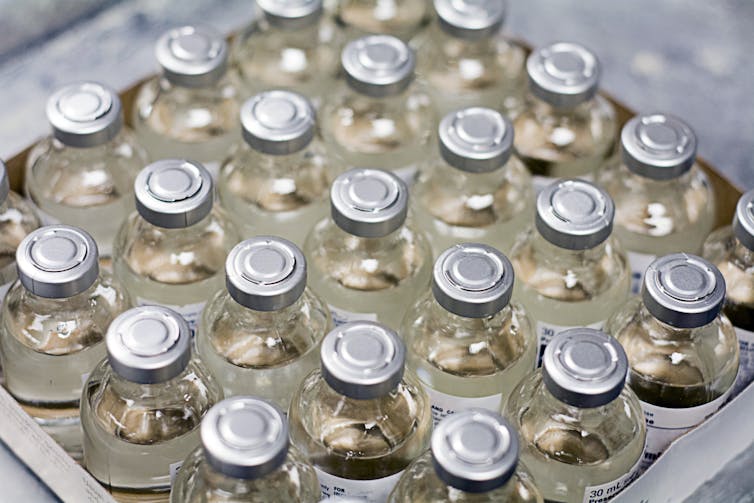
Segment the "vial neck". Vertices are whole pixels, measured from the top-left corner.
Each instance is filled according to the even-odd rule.
[[[447,310],[438,303],[434,296],[430,305],[431,316],[434,323],[434,327],[442,336],[450,338],[459,339],[474,338],[486,333],[489,328],[489,322],[493,318],[507,317],[510,311],[510,305],[506,306],[500,311],[491,316],[480,318],[473,318],[460,316]]]
[[[648,311],[646,307],[642,305],[643,317],[647,326],[647,333],[651,339],[662,341],[685,340],[689,340],[693,338],[696,331],[702,327],[686,328],[677,328],[658,319]]]
[[[533,246],[535,253],[543,263],[551,263],[561,269],[581,269],[590,268],[605,257],[610,250],[611,246],[609,238],[606,240],[594,247],[583,250],[573,250],[560,247],[553,244],[548,241],[538,232],[536,231]]]
[[[734,236],[734,245],[731,256],[737,265],[744,270],[754,267],[754,250],[747,248],[739,239]]]

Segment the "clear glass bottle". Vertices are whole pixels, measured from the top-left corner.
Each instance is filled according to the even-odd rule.
[[[421,165],[418,179],[412,190],[412,205],[417,225],[428,237],[435,257],[454,244],[467,241],[489,244],[506,253],[510,251],[516,235],[530,223],[534,213],[534,198],[531,178],[527,170],[512,152],[514,131],[510,121],[495,111],[485,108],[467,108],[445,115],[438,128],[440,152]]]
[[[86,382],[81,400],[81,421],[84,439],[84,460],[87,470],[120,501],[167,502],[172,481],[184,460],[200,444],[199,427],[202,419],[214,404],[222,399],[222,390],[199,361],[191,358],[191,333],[185,321],[178,313],[160,306],[143,306],[126,311],[112,322],[106,334],[107,358],[96,366]]]
[[[203,163],[212,174],[216,175],[220,165],[238,139],[238,115],[240,107],[239,80],[235,70],[227,71],[228,50],[224,37],[207,27],[195,26],[185,26],[168,31],[158,41],[156,47],[157,60],[162,69],[162,74],[148,81],[140,88],[136,97],[133,113],[134,130],[152,158],[156,160],[167,158],[188,158]]]
[[[368,34],[385,34],[395,36],[407,42],[416,36],[429,24],[431,17],[431,8],[429,0],[339,0],[335,8],[336,21],[344,28],[349,39]]]
[[[211,408],[202,421],[200,429],[201,445],[188,456],[176,478],[170,497],[171,503],[219,503],[228,502],[267,503],[293,501],[304,503],[317,503],[321,493],[316,474],[312,466],[304,460],[295,448],[289,446],[289,428],[284,412],[265,400],[249,396],[239,396],[224,400]]]
[[[314,111],[309,101],[302,96],[291,92],[274,90],[259,94],[247,101],[241,109],[242,134],[245,140],[223,164],[217,182],[220,199],[244,237],[269,234],[287,238],[301,247],[309,230],[328,213],[328,192],[331,181],[341,170],[337,161],[325,151],[322,144],[315,134],[316,124]]]
[[[342,32],[335,24],[333,17],[323,12],[323,0],[256,0],[259,11],[253,22],[237,38],[233,48],[233,59],[238,69],[242,81],[249,95],[272,89],[287,89],[306,96],[319,106],[321,100],[332,88],[340,68],[339,53],[343,45]]]
[[[640,403],[633,391],[626,384],[628,359],[621,345],[613,338],[598,330],[586,328],[576,328],[559,333],[546,349],[542,368],[524,380],[511,395],[504,407],[504,414],[518,431],[521,444],[521,460],[530,471],[546,501],[567,503],[598,502],[609,501],[640,474],[639,468],[646,437],[646,427]]]
[[[431,253],[426,238],[407,221],[408,189],[398,177],[386,171],[370,169],[353,169],[337,177],[331,188],[331,202],[332,216],[321,221],[311,230],[304,249],[312,273],[309,277],[309,285],[329,306],[335,325],[357,320],[378,321],[397,330],[409,305],[428,285],[432,269]]]
[[[611,198],[603,190],[583,180],[564,180],[552,184],[539,193],[535,226],[519,236],[510,256],[516,275],[514,298],[522,304],[536,325],[539,342],[539,364],[548,341],[558,333],[569,328],[582,327],[601,328],[610,315],[624,305],[630,290],[630,272],[627,259],[616,238],[611,236],[614,208]]]
[[[527,71],[529,79],[529,92],[525,100],[522,112],[515,117],[514,124],[516,134],[515,149],[534,177],[535,187],[539,192],[557,178],[582,177],[591,178],[611,154],[614,148],[617,127],[614,108],[606,99],[597,94],[601,69],[597,57],[587,48],[575,43],[559,42],[536,50],[527,59]]]
[[[418,73],[428,85],[428,89],[440,116],[462,108],[473,106],[489,107],[512,116],[520,111],[526,86],[525,60],[526,52],[522,46],[499,34],[508,8],[506,0],[434,0],[434,9],[437,19],[417,43]]]
[[[666,114],[653,113],[634,117],[623,128],[621,135],[621,157],[608,162],[598,177],[598,182],[612,197],[616,205],[615,232],[627,251],[632,271],[632,293],[640,293],[644,271],[656,257],[678,252],[701,253],[703,242],[715,226],[715,211],[714,190],[706,175],[695,162],[697,139],[692,129],[681,120]]]
[[[523,466],[519,464],[519,444],[517,432],[498,413],[483,409],[470,409],[456,414],[452,417],[442,421],[433,431],[430,449],[410,465],[389,497],[390,503],[543,503],[542,496]]]
[[[720,229],[711,234],[704,245],[704,257],[718,268],[726,282],[726,297],[723,311],[735,328],[739,343],[740,358],[738,375],[733,392],[735,396],[754,381],[754,190],[750,190],[739,199],[732,225]]]
[[[35,206],[45,225],[61,223],[80,227],[87,231],[97,243],[102,258],[110,257],[117,226],[134,210],[133,183],[138,173],[148,162],[146,153],[130,130],[124,126],[120,99],[115,91],[101,84],[93,82],[84,82],[65,86],[57,90],[47,102],[46,116],[52,127],[52,135],[42,140],[34,146],[27,160],[24,191]]]
[[[396,171],[408,182],[412,181],[419,162],[425,159],[431,150],[436,120],[431,101],[423,86],[414,79],[415,58],[412,50],[397,38],[384,35],[374,35],[355,40],[349,43],[342,52],[343,81],[330,94],[320,114],[322,135],[329,151],[336,155],[351,167],[373,166]]]
[[[187,321],[191,329],[195,330],[205,304],[216,292],[223,288],[225,260],[228,252],[240,239],[234,226],[219,205],[213,205],[213,184],[210,174],[197,162],[175,159],[166,159],[149,165],[138,175],[135,184],[137,210],[121,226],[114,245],[114,271],[138,305],[163,305],[180,313]]]
[[[538,347],[536,334],[523,308],[518,304],[510,302],[514,280],[513,267],[504,254],[489,246],[473,243],[466,243],[452,247],[440,255],[434,265],[431,291],[421,297],[408,312],[404,319],[400,333],[407,345],[408,367],[417,374],[429,395],[435,427],[446,416],[471,408],[481,408],[498,411],[502,400],[535,367]]]
[[[100,275],[97,247],[92,237],[81,229],[62,225],[41,227],[30,233],[19,245],[16,257],[19,279],[9,290],[2,308],[2,329],[0,333],[0,347],[6,388],[34,420],[78,461],[82,455],[82,443],[79,418],[79,403],[84,381],[95,366],[105,355],[104,339],[107,328],[113,319],[130,306],[130,300],[124,289],[108,275]]]
[[[323,340],[321,351],[321,370],[316,370],[305,378],[292,398],[288,416],[291,429],[291,441],[314,465],[322,490],[322,498],[335,495],[362,498],[369,502],[384,502],[403,472],[411,462],[425,451],[429,445],[432,426],[429,398],[413,375],[408,372],[404,375],[405,347],[397,333],[380,324],[362,321],[345,324],[334,329]]]
[[[307,275],[306,261],[300,250],[291,242],[273,236],[260,236],[241,242],[232,249],[227,259],[225,268],[227,289],[220,292],[207,304],[196,339],[196,352],[223,387],[226,396],[252,395],[268,399],[287,411],[292,394],[305,376],[318,367],[320,342],[333,326],[327,306],[306,287]]]
[[[654,261],[646,271],[641,297],[635,297],[611,317],[605,329],[622,344],[628,355],[630,370],[627,383],[640,399],[648,427],[646,448],[642,464],[644,470],[654,462],[673,440],[699,424],[719,409],[727,400],[732,391],[739,365],[739,350],[735,331],[729,320],[720,312],[725,298],[725,281],[715,266],[695,255],[679,253],[662,257]]]

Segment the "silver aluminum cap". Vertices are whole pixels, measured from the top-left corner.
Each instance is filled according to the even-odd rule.
[[[619,396],[624,387],[628,368],[628,360],[624,349],[616,339],[599,330],[588,328],[573,328],[557,334],[547,346],[544,353],[542,370],[544,383],[549,392],[559,400],[570,405],[583,408],[595,408],[609,403]]]
[[[303,254],[295,244],[282,238],[270,236],[258,236],[238,243],[231,251],[226,260],[226,284],[228,292],[235,301],[248,308],[259,311],[277,311],[293,304],[302,294],[306,286],[307,274],[306,261]]]
[[[490,172],[503,166],[508,160],[512,152],[514,133],[513,124],[498,112],[488,108],[472,107],[449,113],[442,120],[438,128],[441,155],[448,164],[460,170],[475,173]]]
[[[374,97],[384,97],[399,94],[407,88],[413,79],[415,66],[415,57],[413,52],[406,43],[395,37],[387,35],[371,35],[353,41],[347,44],[342,53],[341,60],[347,81],[352,88],[359,93]]]
[[[535,221],[538,231],[546,240],[559,247],[574,250],[583,250],[593,248],[606,240],[612,231],[614,212],[614,203],[605,191],[586,181],[573,179],[555,182],[544,189],[537,197],[537,211]]]
[[[435,262],[433,270],[432,292],[437,302],[446,310],[459,316],[470,318],[482,318],[494,315],[508,305],[512,294],[514,279],[514,270],[512,264],[504,254],[490,246],[473,243],[462,243],[454,246],[444,251]]]
[[[434,7],[438,17],[440,27],[451,36],[469,39],[477,39],[491,36],[500,30],[506,14],[507,4],[506,0],[434,0]]]
[[[202,26],[184,26],[177,28],[171,29],[160,37],[156,45],[156,57],[163,70],[165,78],[175,85],[185,87],[198,88],[211,86],[219,80],[225,73],[227,65],[228,53],[227,45],[223,37],[211,28]]]
[[[519,449],[518,435],[506,420],[497,413],[483,409],[469,409],[446,417],[436,427],[431,438],[431,450],[434,468],[439,478],[449,485],[465,492],[481,493],[491,491],[505,484],[515,472],[518,463]]]
[[[257,0],[257,3],[264,13],[269,22],[273,25],[285,29],[299,29],[310,25],[316,21],[322,13],[323,9],[323,0]]]
[[[323,377],[330,387],[340,394],[356,399],[374,399],[385,395],[396,388],[403,376],[406,350],[403,342],[393,330],[374,322],[361,321],[343,324],[330,332],[323,340],[321,350],[321,369]]]
[[[697,139],[691,127],[681,120],[670,115],[657,113],[637,116],[628,121],[623,128],[621,134],[622,154],[623,162],[633,172],[642,176],[657,180],[666,180],[676,178],[688,171],[694,165],[697,149]]]
[[[285,415],[279,408],[266,400],[249,396],[237,396],[220,401],[210,409],[202,420],[200,431],[201,440],[206,460],[217,471],[229,477],[241,479],[255,479],[260,478],[274,471],[284,463],[289,449],[289,429]]]
[[[4,162],[0,159],[0,205],[4,204],[9,194],[10,190],[10,185],[6,166]]]
[[[585,47],[579,44],[566,42],[559,42],[537,49],[527,58],[527,72],[529,77],[530,89],[533,94],[553,106],[559,108],[571,108],[590,99],[597,93],[601,71],[599,62],[595,54]]]
[[[299,151],[306,147],[313,139],[315,130],[315,111],[308,99],[301,95],[293,92],[280,90],[274,90],[258,94],[245,102],[240,113],[243,137],[249,146],[261,152],[272,155],[285,155]]]
[[[213,203],[213,190],[211,174],[198,162],[179,159],[165,159],[150,164],[139,173],[135,181],[136,208],[143,218],[154,225],[165,228],[186,228],[200,221],[210,213]]]
[[[698,256],[682,253],[678,253],[657,258],[645,272],[642,294],[644,305],[653,316],[662,322],[678,328],[694,328],[703,326],[713,321],[719,313],[724,302],[726,287],[724,278],[718,269],[712,264]]]
[[[106,347],[110,365],[115,373],[127,381],[143,384],[151,384],[165,382],[179,375],[188,365],[191,355],[191,332],[188,325],[181,315],[170,309],[159,306],[143,306],[131,309],[121,314],[111,322],[106,335]]]
[[[19,278],[23,286],[31,293],[46,298],[69,298],[85,291],[95,282],[99,274],[98,249],[96,243],[88,233],[82,229],[65,225],[52,225],[39,228],[28,234],[19,245],[16,251],[16,260]]]
[[[47,117],[52,127],[54,137],[65,145],[76,148],[88,148],[104,144],[113,139],[122,129],[123,121],[121,103],[117,94],[110,88],[95,82],[82,82],[65,86],[59,89],[49,98],[46,108]]]
[[[747,249],[754,250],[754,190],[750,190],[741,196],[737,204],[736,211],[733,221],[733,230],[736,237]]]
[[[373,169],[355,168],[341,174],[333,182],[330,193],[332,218],[339,227],[350,234],[366,238],[383,237],[400,228],[406,220],[408,207],[408,187],[397,175],[386,171]]]

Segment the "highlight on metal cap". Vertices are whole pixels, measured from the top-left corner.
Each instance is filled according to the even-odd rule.
[[[622,158],[626,166],[633,172],[642,176],[657,180],[667,180],[676,178],[687,172],[694,165],[697,149],[697,138],[690,126],[681,120],[671,115],[658,113],[635,116],[624,125],[621,134]]]
[[[213,183],[210,173],[198,162],[180,159],[165,159],[153,163],[144,168],[137,176],[134,184],[137,210],[143,218],[154,225],[165,228],[186,228],[199,222],[210,213],[213,203]]]
[[[4,162],[0,159],[0,205],[4,204],[7,199],[10,192],[10,184],[6,166]]]
[[[508,305],[512,294],[514,281],[514,270],[510,261],[503,253],[488,245],[473,243],[462,243],[454,246],[442,252],[435,262],[433,270],[432,291],[435,299],[444,309],[456,315],[471,318],[482,318],[494,315]]]
[[[592,98],[597,92],[600,78],[601,68],[598,59],[594,53],[580,44],[567,42],[559,42],[540,48],[531,53],[527,60],[527,72],[529,77],[530,89],[533,94],[553,106],[559,108],[571,108]]]
[[[645,307],[658,320],[678,328],[694,328],[703,326],[713,321],[720,312],[725,298],[726,286],[724,278],[720,272],[714,265],[700,257],[684,253],[677,253],[657,258],[645,271],[642,297]]]
[[[141,306],[125,311],[111,322],[106,335],[106,345],[109,362],[114,372],[127,381],[143,384],[151,384],[169,381],[180,374],[188,365],[191,355],[191,331],[182,316],[170,309],[159,306]]]
[[[513,147],[514,131],[512,123],[498,112],[489,108],[477,107],[469,107],[448,114],[441,120],[438,129],[441,156],[450,165],[460,170],[475,173],[490,172],[503,166],[509,160]]]
[[[289,447],[289,427],[284,412],[267,400],[249,396],[236,396],[221,401],[210,409],[201,422],[200,433],[205,459],[217,471],[229,477],[241,479],[255,479],[263,477],[279,468],[285,461]]]
[[[310,25],[318,19],[323,11],[323,0],[257,0],[256,3],[261,8],[271,25],[285,29],[299,29]]]
[[[503,0],[434,0],[434,7],[439,20],[439,26],[446,32],[455,37],[469,39],[478,39],[494,35],[501,29],[507,10],[507,2]]]
[[[117,93],[105,85],[95,82],[81,82],[64,86],[53,93],[47,102],[46,111],[47,117],[52,127],[53,135],[60,142],[68,146],[76,148],[88,148],[104,144],[113,139],[122,129],[123,121],[121,103]]]
[[[469,409],[451,415],[445,418],[436,426],[431,438],[431,449],[433,464],[438,477],[447,484],[462,491],[476,493],[488,492],[503,486],[514,474],[518,463],[519,453],[519,443],[517,433],[503,417],[497,413],[483,409]]]
[[[156,56],[166,78],[172,83],[178,86],[195,88],[208,87],[217,82],[225,73],[227,67],[228,53],[227,44],[223,36],[211,28],[204,26],[184,26],[169,30],[160,37],[156,45]]]
[[[258,236],[238,243],[230,252],[226,260],[226,286],[231,297],[240,304],[248,308],[259,311],[276,311],[292,305],[303,293],[306,286],[307,276],[306,261],[302,252],[295,244],[282,238],[271,236]]]
[[[754,251],[754,189],[742,195],[737,204],[736,211],[733,221],[733,229],[735,237],[747,248]]]
[[[374,97],[384,97],[399,94],[405,90],[413,80],[415,67],[415,57],[413,51],[406,43],[395,37],[387,35],[371,35],[354,40],[347,44],[342,53],[341,60],[347,81],[351,87],[359,93]]]
[[[627,356],[621,344],[614,338],[599,330],[588,328],[572,328],[559,333],[550,342],[545,349],[542,367],[543,381],[549,392],[559,400],[570,405],[583,408],[595,408],[609,403],[619,396],[624,387],[628,368]]]
[[[321,369],[323,377],[329,386],[340,394],[356,399],[374,399],[385,395],[397,387],[403,377],[406,352],[404,343],[394,331],[378,323],[363,321],[357,321],[344,324],[332,330],[323,340],[321,348]]]
[[[243,137],[247,144],[254,149],[270,155],[285,155],[300,151],[312,141],[316,129],[315,111],[309,100],[301,95],[290,91],[278,90],[272,90],[255,95],[243,104],[240,113]]]
[[[535,225],[538,231],[549,242],[559,247],[574,250],[583,250],[593,248],[606,240],[611,235],[615,210],[613,200],[605,191],[590,183],[579,179],[568,179],[554,182],[543,190],[537,197]]]
[[[330,194],[332,218],[339,227],[350,234],[366,238],[383,237],[400,228],[406,220],[408,208],[408,188],[400,178],[391,172],[375,169],[355,168],[339,175],[332,184]]]
[[[28,291],[38,296],[48,298],[68,298],[86,291],[96,280],[99,274],[98,249],[92,237],[82,229],[66,225],[58,224],[38,228],[27,235],[21,242],[16,251],[16,263],[20,282]]]

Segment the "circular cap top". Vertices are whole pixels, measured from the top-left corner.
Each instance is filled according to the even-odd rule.
[[[135,181],[136,208],[143,218],[154,225],[165,228],[184,228],[196,224],[211,212],[213,201],[213,192],[211,175],[202,165],[194,161],[178,159],[165,159],[150,164],[139,173]]]
[[[106,344],[110,365],[116,374],[129,381],[142,384],[150,384],[168,381],[181,373],[189,363],[190,353],[191,332],[186,322],[181,315],[167,308],[159,306],[143,306],[130,309],[117,317],[111,322],[106,335]]]
[[[16,251],[16,260],[19,278],[24,287],[33,294],[48,298],[68,298],[83,292],[95,282],[99,274],[98,250],[95,242],[87,232],[81,229],[65,225],[52,225],[39,228],[28,234],[19,245]]]
[[[10,185],[6,166],[4,162],[0,159],[0,205],[4,204],[9,194],[10,190]]]
[[[341,60],[348,84],[357,92],[374,97],[384,97],[398,94],[405,90],[413,79],[415,66],[415,57],[410,47],[398,38],[386,35],[372,35],[357,39],[347,44],[342,53]]]
[[[394,331],[382,325],[372,322],[360,321],[343,324],[331,331],[323,340],[321,350],[321,368],[323,376],[328,385],[339,393],[355,399],[374,399],[385,395],[397,387],[403,377],[405,358],[405,345]]]
[[[733,230],[736,237],[747,249],[754,250],[754,189],[742,195],[737,204],[736,211],[733,221]]]
[[[434,7],[439,19],[441,28],[452,36],[463,38],[475,39],[490,36],[500,30],[506,14],[507,4],[504,0],[434,0]]]
[[[694,164],[697,148],[697,139],[691,127],[681,120],[670,115],[657,113],[637,116],[628,121],[622,130],[621,136],[622,152],[623,161],[631,171],[645,177],[658,180],[666,180],[678,177],[689,170]]]
[[[220,401],[208,411],[201,423],[200,435],[206,460],[216,470],[229,477],[244,479],[253,479],[260,478],[274,471],[285,461],[289,446],[288,425],[284,414],[278,407],[263,399],[247,396],[238,396]]]
[[[341,174],[333,182],[330,193],[332,218],[341,229],[353,235],[369,238],[386,236],[401,227],[406,220],[408,207],[408,188],[400,178],[392,173],[383,170],[356,168]]]
[[[194,88],[211,86],[225,74],[228,56],[227,44],[221,35],[208,27],[196,26],[184,26],[177,28],[171,29],[160,37],[156,45],[156,56],[166,78],[175,85]]]
[[[264,13],[270,23],[285,29],[298,29],[309,25],[316,21],[321,15],[323,8],[323,4],[322,0],[257,0],[257,3]]]
[[[537,197],[537,212],[535,221],[537,229],[546,240],[559,247],[574,250],[582,250],[595,247],[607,239],[612,231],[614,212],[614,203],[606,192],[589,182],[574,179],[555,182],[544,189]]]
[[[309,100],[301,95],[290,91],[274,90],[258,94],[246,101],[242,107],[240,114],[243,137],[249,146],[261,152],[272,155],[282,155],[289,154],[302,150],[313,140],[315,129],[315,112]]]
[[[645,272],[642,294],[644,304],[649,312],[660,321],[679,328],[694,328],[703,326],[713,321],[720,311],[725,297],[726,286],[724,278],[718,269],[706,260],[691,254],[679,253],[657,258]]]
[[[505,484],[515,472],[518,463],[519,449],[518,437],[515,431],[503,417],[492,411],[481,409],[469,409],[445,417],[436,427],[431,436],[431,450],[433,462],[437,475],[447,484],[463,491],[477,493],[491,491]]]
[[[302,295],[306,286],[307,274],[306,261],[303,254],[295,244],[282,238],[270,236],[258,236],[238,243],[231,251],[226,260],[226,285],[229,293],[234,300],[245,307],[259,311],[276,311],[291,305]]]
[[[444,160],[450,165],[460,170],[477,173],[492,171],[501,167],[505,164],[511,155],[514,135],[514,130],[510,121],[498,112],[487,108],[473,107],[463,109],[447,114],[442,120],[438,128],[440,143],[440,152]]]
[[[595,54],[580,44],[565,42],[559,42],[538,49],[527,58],[527,72],[529,76],[530,89],[533,94],[553,106],[560,108],[571,108],[592,98],[597,92],[600,76],[600,64]]]
[[[514,269],[507,257],[495,248],[483,244],[466,243],[456,245],[444,251],[435,262],[433,270],[432,292],[438,303],[445,309],[457,315],[469,318],[481,318],[491,316],[503,309],[510,302],[514,281]]]
[[[93,82],[82,82],[64,86],[52,94],[47,103],[46,111],[48,119],[52,127],[54,137],[65,145],[77,148],[86,148],[101,145],[113,139],[121,130],[123,123],[120,99],[112,89],[101,84]]]
[[[624,386],[628,368],[628,360],[624,349],[616,339],[599,330],[588,328],[573,328],[557,334],[546,347],[543,359],[543,381],[549,392],[559,400],[570,405],[583,408],[599,407],[612,401],[619,396]]]

